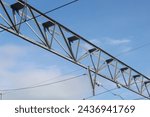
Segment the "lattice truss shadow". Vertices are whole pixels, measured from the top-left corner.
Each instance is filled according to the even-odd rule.
[[[30,5],[20,0],[15,3],[11,3],[9,6],[5,1],[0,0],[0,24],[1,32],[4,30],[9,32],[31,43],[51,52],[80,66],[88,70],[89,76],[91,80],[93,95],[95,95],[95,89],[98,84],[97,81],[97,77],[101,77],[111,81],[115,83],[119,87],[121,86],[142,96],[146,98],[150,99],[150,79],[132,68],[124,63],[90,42],[84,38],[47,16],[36,9]]]

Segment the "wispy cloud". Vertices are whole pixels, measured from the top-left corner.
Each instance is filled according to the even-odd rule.
[[[111,54],[115,56],[116,55],[118,55],[118,53],[122,53],[128,51],[132,48],[132,38],[134,38],[130,36],[130,37],[115,38],[113,37],[102,37],[99,39],[97,39],[99,43],[99,47],[103,49]]]
[[[110,43],[114,45],[116,45],[125,44],[130,42],[130,40],[124,39],[122,40],[110,40]]]
[[[120,39],[116,39],[110,38],[106,38],[106,42],[107,40],[108,44],[113,45],[118,45],[129,44],[131,41],[132,40],[124,38]]]

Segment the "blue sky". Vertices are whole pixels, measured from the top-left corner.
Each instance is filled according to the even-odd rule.
[[[150,58],[149,49],[150,51],[150,44],[138,50],[127,53],[126,52],[138,47],[142,46],[144,44],[150,43],[150,6],[149,8],[150,0],[79,0],[79,1],[71,5],[50,13],[47,15],[84,37],[88,40],[94,43],[116,57],[119,54],[118,58],[130,66],[134,68],[147,76],[150,76],[150,66],[149,62]],[[6,32],[0,33],[0,82],[1,80],[0,87],[2,89],[6,89],[22,87],[29,86],[43,81],[53,79],[53,78],[75,70],[81,68],[77,66],[39,48],[29,43],[22,40],[21,39]],[[87,77],[84,76],[80,79],[55,85],[35,89],[20,91],[9,92],[4,93],[3,99],[81,99],[87,97],[91,95],[91,91],[90,84]],[[71,0],[45,0],[44,2],[41,0],[31,1],[33,0],[28,0],[29,4],[33,5],[36,8],[43,12],[47,11],[70,1]],[[118,93],[128,99],[132,99],[138,96],[123,89],[119,90],[114,93]],[[106,94],[92,98],[93,99],[121,99],[118,97],[114,96],[110,93],[106,93]],[[56,81],[61,79],[79,75],[86,72],[84,70],[80,70],[65,76],[60,77],[53,80]],[[103,80],[101,82],[106,86],[111,83]],[[98,92],[102,92],[102,89],[98,89]],[[38,95],[40,91],[43,95]],[[14,0],[8,2],[14,2]],[[6,2],[9,0],[5,0]]]

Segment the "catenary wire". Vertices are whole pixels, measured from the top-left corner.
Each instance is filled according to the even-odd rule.
[[[49,81],[52,80],[56,79],[57,78],[58,78],[69,75],[70,74],[83,70],[81,69],[77,69],[75,70],[74,70],[70,72],[68,72],[64,74],[62,74],[52,78],[53,79],[48,79],[37,83],[33,84],[30,86],[28,87],[31,87],[36,86]],[[2,93],[3,96],[5,93]],[[0,91],[2,91],[1,89]],[[7,93],[6,92],[6,94],[7,94]]]
[[[72,1],[67,3],[55,8],[45,12],[42,14],[46,14],[45,15],[49,13],[57,10],[72,4],[79,1],[80,0],[74,0]],[[35,18],[30,18],[26,20],[21,22],[21,23],[16,24],[15,26],[17,26],[21,24],[29,21],[34,19]],[[40,14],[36,16],[34,17],[37,18],[41,16],[41,14]],[[6,30],[1,30],[0,32],[2,32]],[[10,27],[6,28],[8,29],[12,28]],[[17,0],[17,1],[18,1],[19,0]]]
[[[44,14],[48,14],[49,13],[57,10],[67,6],[76,2],[80,0],[74,0],[65,4],[55,8],[44,13]],[[36,18],[42,15],[39,15],[34,18]]]
[[[137,98],[131,100],[141,100],[145,99],[148,100],[146,98],[140,97],[142,98]]]
[[[121,95],[111,92],[118,89],[119,88],[115,88],[109,89],[106,88],[102,85],[100,85],[102,88],[106,90],[106,91],[99,93],[93,96],[90,96],[86,98],[84,98],[84,100],[92,98],[106,93],[110,93],[115,96],[119,97],[120,99],[125,100]]]
[[[90,96],[82,99],[84,100],[88,99],[99,96],[100,95],[107,93],[114,90],[117,90],[119,88],[114,88],[103,92],[101,92],[93,96]]]
[[[87,74],[82,74],[77,76],[76,76],[68,78],[68,79],[61,80],[54,82],[44,84],[40,85],[32,86],[19,88],[9,89],[0,90],[2,92],[14,91],[23,90],[37,88],[47,86],[60,83],[71,80],[76,79],[82,76],[86,75]]]
[[[115,93],[114,93],[111,91],[109,91],[111,94],[120,98],[123,100],[125,99],[120,95]],[[106,88],[102,85],[100,86],[106,90],[110,90]]]
[[[68,72],[64,74],[59,75],[51,79],[44,80],[40,82],[33,84],[32,86],[38,85],[49,81],[52,80],[56,79],[57,78],[58,78],[69,75],[70,74],[74,73],[78,71],[81,71],[83,69],[76,69],[76,70],[69,72]]]
[[[150,45],[150,42],[146,42],[148,43],[145,43],[141,45],[127,51],[123,52],[120,53],[115,56],[116,57],[123,56],[121,55],[129,53],[135,51],[136,51],[140,49]]]

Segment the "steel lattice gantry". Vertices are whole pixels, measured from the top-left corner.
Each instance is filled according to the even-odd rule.
[[[97,85],[97,77],[104,78],[116,84],[117,87],[121,86],[150,100],[150,79],[129,66],[111,55],[102,49],[98,47],[79,35],[64,26],[41,12],[30,5],[26,3],[21,0],[19,0],[15,3],[11,4],[12,5],[7,4],[8,0],[0,0],[0,24],[1,32],[5,30],[6,31],[11,33],[19,37],[24,40],[29,42],[40,47],[61,57],[88,70],[89,76],[91,80],[93,95],[95,95],[95,89]]]

